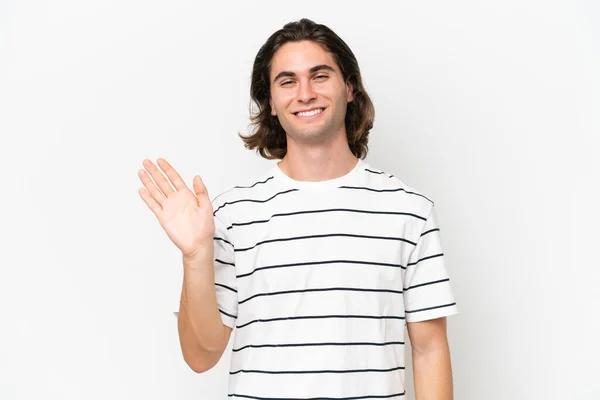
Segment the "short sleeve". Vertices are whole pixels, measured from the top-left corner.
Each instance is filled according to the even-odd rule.
[[[225,223],[219,218],[215,216],[214,254],[215,258],[214,269],[215,267],[215,286],[217,303],[224,324],[233,329],[237,318],[238,304],[234,246],[231,236],[230,231]]]
[[[217,303],[223,323],[233,329],[234,329],[237,318],[238,303],[236,275],[234,250],[234,246],[228,226],[219,217],[215,216],[214,220],[215,226],[215,232],[213,240],[214,244],[214,269],[215,287]]]
[[[405,273],[403,292],[405,309],[406,323],[415,322],[438,318],[458,313],[457,307],[446,268],[445,259],[442,249],[440,234],[440,230],[437,224],[437,215],[433,205],[418,237],[417,243],[410,256]]]

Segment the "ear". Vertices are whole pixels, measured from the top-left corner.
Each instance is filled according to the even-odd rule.
[[[274,102],[273,104],[272,98],[269,99],[269,103],[271,110],[271,114],[272,116],[276,116],[277,115],[274,107]]]
[[[352,83],[348,80],[346,84],[346,94],[347,102],[351,102],[354,100],[353,91],[353,87]]]

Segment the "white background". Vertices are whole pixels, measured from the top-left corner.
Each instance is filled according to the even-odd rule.
[[[377,111],[367,161],[423,191],[436,202],[444,247],[460,313],[448,319],[456,400],[600,399],[598,326],[600,279],[598,253],[600,159],[600,7],[594,1],[474,1],[372,2],[231,2],[111,0],[97,1],[5,1],[0,2],[0,235],[0,399],[226,399],[230,347],[216,368],[200,376],[189,369],[181,356],[173,310],[179,299],[182,272],[179,254],[139,196],[137,172],[144,158],[164,157],[174,165],[190,185],[194,173],[203,176],[212,197],[241,180],[251,179],[273,164],[245,149],[236,132],[247,132],[250,76],[254,56],[268,36],[288,22],[305,16],[332,27],[354,50]]]

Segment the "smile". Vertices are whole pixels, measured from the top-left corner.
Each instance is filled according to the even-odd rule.
[[[324,111],[324,108],[318,108],[309,111],[293,113],[297,116],[300,117],[312,117],[321,113]]]

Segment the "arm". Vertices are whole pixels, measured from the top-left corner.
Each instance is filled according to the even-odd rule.
[[[167,177],[149,160],[143,160],[144,170],[139,170],[138,174],[145,187],[137,191],[156,217],[172,242],[183,252],[184,276],[178,318],[178,330],[182,352],[186,363],[196,372],[203,372],[211,368],[217,363],[228,343],[231,329],[224,326],[218,306],[215,285],[214,257],[215,249],[214,240],[215,226],[213,208],[206,188],[199,175],[195,175],[193,182],[194,193],[186,185],[182,178],[166,160],[158,158],[157,163]]]
[[[178,320],[178,330],[183,357],[192,370],[198,373],[204,372],[212,368],[220,359],[228,343],[232,329],[223,324],[217,303],[214,281],[213,257],[214,249],[212,245],[200,252],[192,259],[184,257],[184,275]]]
[[[453,387],[450,355],[446,332],[446,317],[417,322],[407,323],[407,326],[412,347],[412,355],[416,400],[453,400]]]

